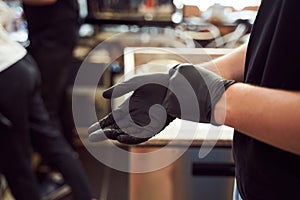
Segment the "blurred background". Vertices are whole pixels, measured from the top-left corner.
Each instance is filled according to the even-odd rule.
[[[200,159],[198,155],[199,144],[191,147],[181,158],[170,166],[154,172],[142,174],[132,174],[115,170],[101,163],[90,153],[91,149],[99,151],[109,151],[109,148],[96,144],[88,143],[86,129],[94,122],[92,114],[96,111],[99,120],[111,111],[111,102],[102,98],[101,94],[103,90],[116,83],[128,69],[140,65],[155,63],[155,58],[161,64],[168,61],[170,63],[181,61],[173,57],[154,56],[150,53],[133,55],[134,64],[126,62],[126,49],[131,48],[133,52],[138,47],[148,48],[152,47],[186,49],[191,54],[199,49],[218,49],[227,52],[247,42],[261,0],[113,0],[78,0],[80,19],[79,39],[73,53],[72,68],[68,78],[68,88],[66,98],[67,103],[62,114],[65,118],[64,122],[70,135],[68,138],[78,153],[91,183],[94,195],[102,200],[155,200],[159,199],[170,200],[182,199],[191,200],[232,200],[232,195],[234,176],[234,166],[231,153],[231,138],[220,144],[204,158]],[[14,12],[14,21],[7,28],[11,38],[26,47],[30,45],[26,21],[21,3],[17,0],[4,0]],[[88,80],[77,83],[75,88],[74,83],[77,73],[83,63],[94,70],[104,70],[103,74],[97,86],[97,96],[94,95],[95,87]],[[83,107],[80,127],[75,127],[72,115],[72,105],[93,105],[90,110]],[[149,148],[160,148],[162,144],[137,147],[121,147],[129,151],[143,152]],[[0,199],[7,200],[11,198],[4,194],[6,190],[4,186],[3,195]],[[60,199],[68,199],[71,197],[65,196]],[[177,150],[174,146],[170,151]],[[131,159],[127,157],[128,165]],[[116,34],[122,34],[118,38]],[[95,48],[100,44],[100,48]]]

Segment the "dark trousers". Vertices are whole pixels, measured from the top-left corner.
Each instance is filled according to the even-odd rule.
[[[24,3],[23,7],[28,26],[30,45],[28,46],[28,50],[37,63],[41,75],[42,83],[42,96],[49,114],[52,124],[62,130],[63,135],[67,138],[71,145],[73,137],[72,129],[73,124],[71,118],[72,118],[71,107],[66,106],[66,96],[67,82],[69,78],[70,72],[72,70],[73,52],[74,47],[77,43],[79,26],[79,9],[77,0],[57,0],[54,4],[42,6],[30,5]]]
[[[17,200],[35,200],[40,199],[38,191],[37,181],[31,166],[31,150],[32,146],[37,152],[63,175],[67,183],[71,186],[74,199],[79,200],[90,200],[92,197],[82,166],[71,147],[65,140],[58,130],[51,125],[50,121],[40,94],[40,76],[34,62],[31,57],[28,55],[11,67],[0,73],[0,89],[1,93],[0,104],[0,112],[12,122],[12,126],[7,128],[4,124],[0,125],[0,172],[4,174],[12,193]]]
[[[59,129],[71,145],[73,137],[72,130],[63,123],[64,118],[62,118],[62,114],[69,105],[66,105],[67,83],[71,69],[71,67],[73,56],[73,45],[68,44],[64,44],[56,41],[44,39],[36,36],[31,39],[31,44],[28,49],[30,53],[33,57],[36,62],[41,75],[42,82],[41,85],[41,89],[42,97],[51,120],[52,125]],[[70,113],[67,113],[68,117],[72,117]]]

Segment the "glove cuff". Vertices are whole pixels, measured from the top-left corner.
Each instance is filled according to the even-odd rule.
[[[224,84],[225,90],[226,90],[232,85],[238,82],[234,80],[226,80]]]
[[[218,99],[215,99],[218,101],[214,101],[212,102],[211,113],[211,123],[214,125],[219,126],[223,124],[219,124],[216,122],[214,114],[215,106],[220,99],[221,97],[222,96],[218,97]],[[224,86],[225,91],[232,85],[238,82],[234,80],[224,80],[223,84]]]

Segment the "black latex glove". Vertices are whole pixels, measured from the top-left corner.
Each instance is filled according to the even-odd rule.
[[[120,143],[131,144],[138,144],[146,141],[158,133],[167,126],[170,122],[174,120],[175,118],[168,115],[162,106],[167,90],[169,78],[168,74],[157,73],[148,75],[137,76],[129,80],[116,85],[104,91],[103,96],[106,98],[114,98],[119,97],[132,91],[134,91],[132,95],[114,111],[106,116],[105,118],[94,124],[89,129],[89,141],[100,141],[107,138],[119,141]]]
[[[237,81],[231,80],[226,80],[214,73],[204,68],[196,67],[190,64],[182,64],[174,67],[170,70],[169,89],[175,88],[176,92],[169,92],[172,90],[168,90],[168,91],[163,104],[166,109],[168,114],[174,117],[196,122],[209,123],[216,125],[221,125],[216,123],[214,116],[214,109],[216,104],[220,99],[223,94],[227,88]],[[178,101],[181,103],[178,107]]]
[[[211,123],[215,125],[220,125],[215,122],[213,114],[214,108],[217,103],[227,88],[236,81],[230,80],[225,80],[221,77],[203,68],[197,68],[189,64],[183,64],[173,67],[168,74],[154,74],[141,76],[137,76],[131,79],[110,88],[103,93],[104,98],[110,98],[119,97],[129,92],[135,91],[120,107],[98,122],[92,125],[89,129],[89,139],[92,141],[100,141],[107,138],[117,140],[122,143],[131,144],[136,144],[144,142],[158,133],[166,127],[170,122],[176,118],[199,122]],[[149,112],[151,106],[156,104],[161,105],[154,108]]]

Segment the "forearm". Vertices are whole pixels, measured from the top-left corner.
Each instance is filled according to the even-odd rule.
[[[237,83],[228,88],[224,96],[226,101],[226,113],[225,124],[232,127],[241,132],[249,136],[261,141],[277,147],[284,150],[300,155],[300,92],[295,92],[271,89],[253,86],[247,84]],[[220,107],[221,102],[218,106]]]
[[[231,52],[231,53],[227,54],[216,59],[211,62],[203,63],[195,66],[203,67],[218,74],[224,78],[230,80],[244,81],[243,80],[245,60],[246,54],[247,44],[244,44]]]

